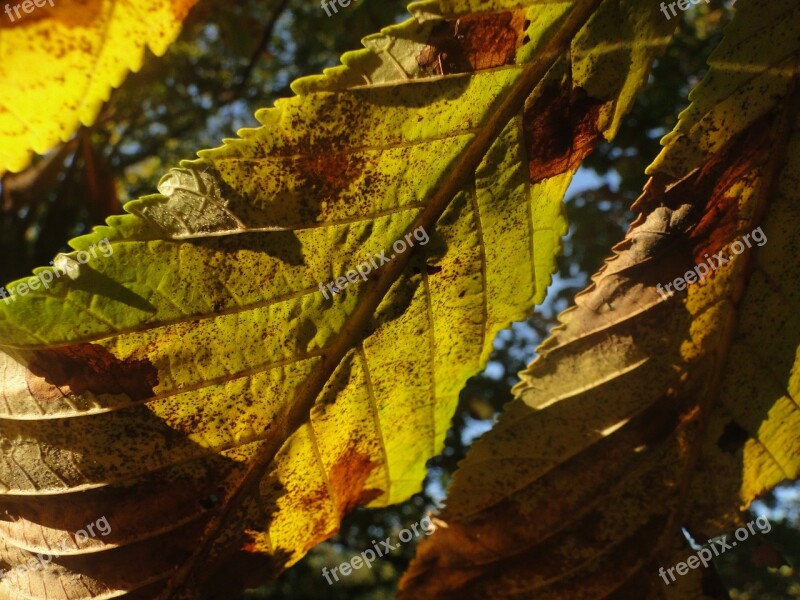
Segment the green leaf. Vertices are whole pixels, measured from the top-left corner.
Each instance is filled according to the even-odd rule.
[[[382,506],[404,500],[421,488],[427,460],[440,452],[461,387],[486,364],[496,332],[524,316],[543,298],[566,225],[560,204],[576,168],[600,139],[611,139],[673,27],[641,0],[560,2],[475,1],[412,4],[414,19],[365,39],[366,50],[344,55],[342,66],[294,83],[296,95],[256,114],[262,125],[166,174],[156,194],[127,204],[127,214],[72,242],[76,252],[55,261],[67,274],[38,270],[53,283],[23,296],[18,282],[9,286],[20,297],[0,307],[0,336],[4,399],[2,442],[9,458],[0,468],[8,510],[17,519],[8,534],[7,563],[16,564],[103,513],[114,533],[93,543],[93,555],[53,560],[58,566],[16,584],[36,597],[59,597],[61,582],[91,586],[108,594],[135,590],[144,597],[200,597],[212,583],[220,595],[230,595],[230,585],[264,582],[337,530],[341,519],[357,505]],[[340,278],[384,251],[391,259],[360,280]],[[35,510],[19,506],[19,498],[35,499]]]

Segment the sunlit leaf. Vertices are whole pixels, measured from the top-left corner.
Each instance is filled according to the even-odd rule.
[[[67,141],[81,125],[93,124],[112,89],[121,85],[129,71],[137,72],[143,64],[146,47],[158,56],[163,55],[180,30],[183,19],[197,0],[95,0],[84,2],[77,0],[36,0],[36,5],[33,1],[5,3],[5,14],[0,14],[0,88],[5,92],[0,101],[0,171],[20,171],[29,165],[33,151],[42,154],[61,141]]]
[[[611,138],[674,26],[649,9],[649,0],[560,2],[487,1],[413,4],[414,19],[365,39],[365,50],[344,55],[344,65],[292,85],[298,95],[256,114],[262,125],[166,174],[156,194],[128,204],[124,215],[72,243],[77,252],[54,262],[70,273],[0,309],[4,411],[1,433],[7,459],[0,467],[9,515],[5,560],[14,565],[101,514],[107,516],[114,533],[92,541],[93,555],[52,560],[58,567],[6,585],[38,597],[62,597],[61,585],[83,586],[108,595],[133,590],[142,597],[205,597],[211,584],[226,598],[232,584],[259,582],[273,576],[337,530],[342,518],[358,505],[381,506],[405,500],[421,488],[427,460],[439,453],[462,386],[484,366],[498,330],[527,316],[546,291],[565,226],[562,198],[582,158],[601,140]],[[343,276],[373,258],[376,267],[363,278]]]
[[[639,212],[626,237],[540,349],[496,427],[476,443],[455,478],[439,528],[422,546],[402,585],[401,598],[534,598],[541,600],[588,598],[717,598],[712,567],[664,582],[658,569],[673,567],[695,553],[680,532],[683,527],[699,544],[744,524],[738,511],[783,480],[800,476],[800,380],[798,374],[800,267],[796,257],[800,225],[800,114],[798,65],[800,9],[794,0],[738,2],[738,14],[709,61],[710,71],[690,97],[692,102],[650,169],[651,179],[634,208]],[[669,296],[680,276],[689,282],[688,288]]]

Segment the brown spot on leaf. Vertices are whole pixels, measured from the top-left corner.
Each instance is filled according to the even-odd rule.
[[[360,451],[356,447],[351,445],[339,458],[336,463],[332,466],[330,474],[330,482],[339,515],[342,518],[357,507],[363,505],[380,496],[384,492],[379,489],[364,489],[365,484],[372,471],[378,467],[378,463],[374,461],[366,454]]]
[[[773,142],[771,138],[773,115],[766,115],[740,134],[707,160],[704,164],[678,181],[657,173],[647,185],[643,194],[632,207],[636,212],[650,212],[660,205],[675,210],[689,203],[695,208],[692,216],[675,234],[686,239],[681,241],[690,251],[695,265],[708,261],[707,255],[714,255],[738,237],[742,219],[740,211],[740,192],[736,188],[754,176],[754,167],[763,164],[769,154],[768,149]],[[683,270],[695,266],[687,263]]]
[[[428,44],[417,57],[417,63],[424,69],[429,69],[436,75],[471,72],[507,65],[514,64],[517,49],[522,43],[525,32],[525,23],[524,12],[518,11],[465,16],[455,20],[442,21],[434,27],[428,40]]]
[[[133,400],[143,400],[154,396],[153,389],[158,382],[158,371],[149,361],[132,359],[120,360],[105,348],[96,344],[84,343],[59,348],[38,350],[28,366],[31,373],[60,388],[67,388],[74,393],[79,394],[89,391],[95,394],[125,394]]]
[[[356,154],[341,152],[326,153],[300,157],[295,160],[294,166],[308,187],[325,198],[336,197],[341,190],[351,185],[353,181],[359,177],[364,167],[364,159]]]
[[[560,83],[548,86],[533,102],[526,104],[523,116],[523,129],[528,156],[531,182],[533,184],[576,168],[594,148],[601,135],[597,125],[600,110],[604,102],[590,97],[582,88],[574,87],[569,94]]]
[[[323,203],[340,201],[344,194],[362,175],[366,164],[363,156],[349,152],[331,151],[298,157],[292,161],[291,168],[299,181],[296,193],[301,194],[305,201],[297,203],[297,207],[287,213],[285,203],[281,204],[283,213],[279,221],[289,225],[298,222],[316,221],[321,214]],[[339,142],[335,140],[328,140],[329,148],[335,148]]]
[[[773,142],[770,135],[771,127],[768,117],[756,123],[743,134],[735,139],[731,145],[695,173],[696,179],[690,176],[694,181],[685,186],[675,186],[695,193],[703,215],[690,235],[694,248],[695,261],[699,263],[705,261],[704,254],[716,252],[737,238],[742,218],[740,202],[740,193],[736,188],[746,182],[753,184],[749,180],[755,176],[753,169],[755,165],[763,164],[770,154],[769,147]]]

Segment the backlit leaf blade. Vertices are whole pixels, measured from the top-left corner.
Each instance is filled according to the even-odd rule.
[[[256,114],[262,125],[170,172],[159,185],[161,193],[129,203],[125,214],[72,243],[76,251],[96,251],[84,266],[79,252],[55,262],[73,266],[72,275],[0,307],[0,341],[5,405],[2,434],[10,460],[0,466],[9,510],[18,520],[5,555],[11,564],[104,513],[115,532],[77,565],[62,555],[53,561],[63,568],[0,584],[52,597],[63,581],[79,586],[83,580],[107,592],[196,598],[209,584],[254,583],[270,578],[338,529],[341,518],[358,505],[380,506],[406,499],[420,488],[427,460],[440,451],[462,384],[485,365],[496,331],[525,316],[544,295],[565,225],[560,202],[575,170],[601,136],[610,139],[674,26],[642,9],[643,0],[620,2],[496,2],[412,5],[417,18],[366,41],[371,50],[345,55],[346,67],[294,83],[298,95]],[[393,260],[334,294],[324,285],[384,251]],[[16,505],[19,498],[35,499],[35,512]],[[404,239],[415,246],[404,252],[393,244]]]
[[[403,598],[534,597],[540,600],[586,598],[716,598],[713,567],[664,582],[658,568],[671,568],[694,553],[681,535],[681,526],[699,543],[744,524],[739,512],[759,494],[800,474],[800,410],[798,406],[797,351],[800,341],[797,312],[800,274],[795,256],[800,219],[797,180],[800,169],[800,112],[798,108],[798,38],[800,10],[794,2],[738,2],[738,14],[709,62],[711,68],[650,170],[652,178],[634,207],[639,214],[624,240],[541,348],[497,426],[476,443],[456,476],[438,530],[420,546],[418,556],[401,585]],[[711,259],[715,267],[703,285],[696,282],[667,300],[658,291],[671,282]],[[721,252],[728,263],[713,260]]]
[[[0,171],[19,172],[27,167],[34,151],[42,155],[60,141],[67,141],[80,126],[93,124],[112,89],[121,85],[129,71],[137,72],[142,66],[146,48],[161,57],[179,33],[184,17],[197,0],[99,0],[95,2],[81,2],[66,0],[49,0],[40,7],[31,3],[10,3],[12,15],[0,14],[0,88],[7,92],[0,100]],[[23,6],[18,19],[13,8]]]

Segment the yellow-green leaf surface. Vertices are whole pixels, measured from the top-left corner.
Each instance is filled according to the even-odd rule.
[[[11,300],[0,304],[0,369],[3,379],[0,425],[5,459],[0,465],[3,507],[11,514],[0,555],[12,566],[104,514],[114,531],[77,556],[58,555],[53,569],[0,583],[0,590],[43,598],[63,597],[62,588],[136,597],[193,597],[232,596],[227,582],[256,583],[274,575],[338,529],[342,517],[358,505],[381,506],[405,500],[420,489],[427,461],[440,451],[461,387],[487,360],[496,331],[526,316],[545,293],[565,226],[561,201],[576,168],[598,140],[611,138],[674,26],[649,9],[649,0],[582,0],[574,2],[472,1],[412,4],[413,19],[365,39],[366,49],[344,55],[342,66],[294,83],[296,95],[256,114],[262,125],[166,174],[157,194],[127,204],[128,213],[72,243],[77,252],[54,261],[67,274],[39,289]],[[337,294],[325,286],[385,250],[387,261],[363,279],[339,280]],[[413,242],[411,249],[394,246],[397,239]]]
[[[540,349],[496,427],[477,442],[457,473],[438,530],[423,543],[402,585],[401,598],[661,599],[714,598],[714,567],[676,578],[674,566],[694,553],[680,531],[684,528],[700,543],[742,526],[740,512],[763,492],[800,474],[800,362],[800,264],[797,259],[800,233],[800,76],[800,6],[793,0],[739,0],[735,19],[709,60],[710,68],[650,170],[652,177],[634,208],[639,213],[626,237]],[[659,574],[660,567],[674,569],[666,584]],[[674,290],[678,276],[687,279],[689,288]]]
[[[34,152],[43,154],[60,141],[67,141],[81,124],[91,126],[113,88],[121,86],[129,71],[137,72],[142,65],[146,47],[160,57],[176,37],[187,13],[197,0],[37,0],[36,4],[29,2],[4,3],[8,11],[0,14],[0,87],[4,92],[0,102],[0,173],[7,170],[18,172],[27,167]]]

